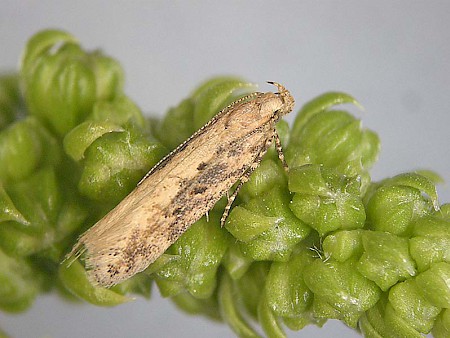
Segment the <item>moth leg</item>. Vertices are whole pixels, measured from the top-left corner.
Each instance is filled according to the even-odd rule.
[[[228,218],[229,211],[231,208],[232,204],[237,196],[238,192],[242,188],[243,184],[247,182],[248,181],[251,174],[256,168],[257,166],[253,169],[250,169],[253,167],[250,167],[248,171],[246,171],[240,179],[240,181],[233,193],[232,195],[228,196],[227,197],[227,203],[220,221],[222,227],[224,226],[227,216]]]
[[[240,183],[237,186],[233,193],[229,196],[227,191],[227,203],[220,221],[222,227],[223,227],[232,205],[239,191],[242,187],[244,183],[246,183],[249,179],[254,170],[258,168],[263,157],[272,143],[275,137],[271,135],[265,142],[264,146],[258,154],[250,166],[239,179]]]
[[[276,133],[276,129],[274,127],[273,136],[273,137],[275,141],[275,147],[279,158],[282,163],[283,167],[286,172],[289,172],[289,168],[287,163],[285,159],[282,147],[281,141],[277,132]]]

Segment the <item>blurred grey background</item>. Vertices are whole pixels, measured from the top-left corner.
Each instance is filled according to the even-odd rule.
[[[317,95],[330,90],[344,91],[356,97],[366,109],[362,112],[354,110],[365,126],[378,132],[382,141],[381,157],[372,172],[374,181],[406,171],[426,168],[436,170],[449,183],[450,178],[449,138],[450,108],[450,1],[363,1],[359,0],[337,1],[66,1],[4,1],[0,2],[0,71],[15,69],[23,46],[32,34],[43,28],[61,28],[77,36],[85,48],[102,50],[120,61],[126,71],[126,91],[146,113],[160,115],[187,95],[202,81],[214,75],[238,75],[258,84],[263,92],[272,89],[263,83],[268,79],[284,84],[297,99],[297,108]],[[15,337],[232,337],[233,333],[224,325],[212,323],[200,317],[192,317],[180,312],[167,300],[161,299],[156,290],[150,301],[141,299],[113,309],[105,309],[83,304],[69,304],[52,295],[39,297],[32,309],[24,314],[11,316],[0,313],[0,326]],[[355,332],[331,320],[321,329],[310,327],[296,333],[290,333],[290,337],[359,337]],[[449,184],[438,187],[441,203],[450,201]]]

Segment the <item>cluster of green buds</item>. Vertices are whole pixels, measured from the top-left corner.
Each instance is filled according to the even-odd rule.
[[[310,324],[321,326],[329,319],[339,319],[352,328],[359,329],[365,337],[420,337],[431,332],[437,338],[450,336],[450,205],[439,205],[435,186],[437,175],[426,171],[403,174],[378,182],[371,182],[369,171],[379,154],[380,142],[375,132],[362,128],[360,121],[346,111],[334,108],[343,104],[360,105],[353,97],[340,92],[326,93],[305,104],[297,114],[291,129],[283,120],[277,126],[289,167],[286,173],[273,146],[239,193],[224,227],[219,224],[227,200],[222,198],[208,215],[192,225],[185,234],[146,270],[125,282],[108,289],[89,284],[82,261],[64,261],[65,256],[80,234],[99,219],[131,191],[140,178],[162,157],[186,139],[229,103],[254,90],[252,85],[235,77],[218,77],[204,83],[160,120],[145,119],[140,109],[123,93],[123,71],[116,61],[98,52],[86,53],[71,34],[55,30],[38,33],[29,41],[23,55],[19,74],[0,77],[0,309],[13,313],[27,309],[39,293],[54,290],[71,299],[82,299],[95,305],[112,306],[128,301],[131,293],[149,297],[153,283],[183,311],[225,321],[239,337],[259,337],[253,325],[257,322],[268,337],[285,337],[285,327],[297,331]]]
[[[2,76],[0,82],[0,309],[11,312],[22,311],[29,307],[38,293],[56,289],[64,295],[73,298],[72,294],[91,294],[90,302],[102,305],[116,305],[128,298],[123,295],[131,291],[149,295],[151,283],[138,278],[120,287],[118,291],[104,290],[92,287],[86,280],[83,285],[84,269],[75,263],[68,269],[62,268],[61,262],[79,234],[90,226],[129,192],[141,178],[168,150],[149,136],[149,124],[139,109],[123,92],[123,71],[116,61],[97,52],[86,53],[73,36],[65,32],[52,30],[41,32],[30,39],[23,53],[19,74]]]

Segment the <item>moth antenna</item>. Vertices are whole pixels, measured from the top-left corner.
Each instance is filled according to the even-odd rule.
[[[276,82],[272,81],[267,81],[267,83],[272,85],[276,86],[280,94],[282,94],[288,92],[286,88],[282,85]]]

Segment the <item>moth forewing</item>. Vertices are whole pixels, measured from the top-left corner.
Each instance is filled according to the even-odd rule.
[[[278,87],[279,93],[254,93],[235,102],[220,112],[195,134],[164,158],[142,179],[134,190],[111,211],[81,236],[69,255],[84,253],[88,276],[93,283],[108,287],[125,280],[148,267],[195,222],[208,212],[221,197],[238,181],[245,182],[252,171],[256,168],[276,134],[275,125],[278,120],[293,109],[294,99],[281,84],[271,83]],[[224,214],[225,218],[237,191],[229,201]]]

